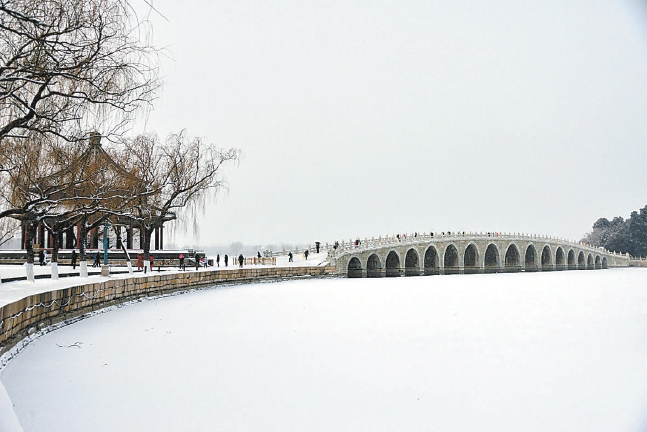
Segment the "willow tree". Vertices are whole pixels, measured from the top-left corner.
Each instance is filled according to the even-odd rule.
[[[150,246],[152,234],[156,228],[161,228],[166,222],[195,220],[198,211],[207,199],[214,196],[225,184],[225,180],[221,173],[222,165],[239,160],[239,149],[222,149],[197,137],[189,137],[184,130],[179,133],[168,135],[165,141],[161,141],[156,134],[142,135],[126,142],[126,152],[129,156],[128,163],[133,174],[142,182],[144,192],[132,205],[133,217],[138,222],[142,238],[142,247],[146,263],[150,255]]]
[[[144,105],[150,104],[159,85],[155,52],[147,43],[146,25],[136,20],[127,0],[0,0],[0,140],[9,137],[23,138],[29,135],[55,135],[67,141],[85,140],[88,131],[102,124],[104,136],[117,131]]]
[[[73,199],[64,196],[64,191],[72,187],[76,179],[61,176],[61,166],[55,163],[53,155],[59,152],[57,140],[49,139],[36,139],[32,135],[27,139],[22,139],[20,145],[16,145],[12,152],[7,153],[3,159],[1,164],[3,180],[0,190],[0,199],[2,199],[3,210],[0,215],[18,220],[25,227],[26,237],[26,248],[28,259],[28,277],[33,280],[33,266],[35,254],[34,244],[37,228],[47,216],[59,212],[63,209],[73,205]]]

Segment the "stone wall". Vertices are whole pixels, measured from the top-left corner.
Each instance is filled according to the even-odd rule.
[[[264,280],[296,278],[306,276],[330,276],[335,274],[335,267],[253,268],[233,269],[227,270],[152,274],[148,276],[114,279],[102,282],[85,284],[28,296],[18,301],[6,305],[0,308],[0,357],[29,334],[37,330],[67,319],[71,319],[92,311],[139,298],[166,294],[183,290],[229,283],[240,283]]]

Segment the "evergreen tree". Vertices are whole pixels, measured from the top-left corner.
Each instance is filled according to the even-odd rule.
[[[598,219],[593,225],[593,229],[581,240],[592,245],[604,247],[608,250],[624,253],[628,253],[633,256],[647,256],[647,205],[638,211],[633,211],[628,219],[626,220],[619,216],[615,217],[610,221],[605,218]]]

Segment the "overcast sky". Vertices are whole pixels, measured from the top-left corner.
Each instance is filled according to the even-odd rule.
[[[241,163],[225,172],[230,188],[206,208],[197,240],[189,233],[175,237],[177,246],[197,244],[321,242],[415,231],[480,230],[538,233],[580,239],[598,217],[626,216],[647,204],[647,4],[638,0],[346,1],[263,1],[149,0],[161,14],[151,13],[154,45],[166,48],[171,58],[162,58],[164,88],[145,126],[163,136],[184,128],[223,147],[242,149]]]

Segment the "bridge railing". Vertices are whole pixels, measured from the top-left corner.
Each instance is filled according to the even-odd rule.
[[[385,246],[412,245],[423,243],[428,243],[434,241],[458,241],[467,239],[480,240],[488,239],[495,240],[517,240],[541,242],[558,242],[562,244],[599,251],[611,255],[625,255],[616,252],[612,252],[600,247],[593,246],[583,242],[578,242],[558,237],[542,235],[521,233],[483,232],[448,231],[444,232],[401,234],[381,236],[377,238],[351,239],[347,242],[343,240],[330,247],[326,243],[326,247],[332,257],[337,257],[344,254],[385,247]]]

